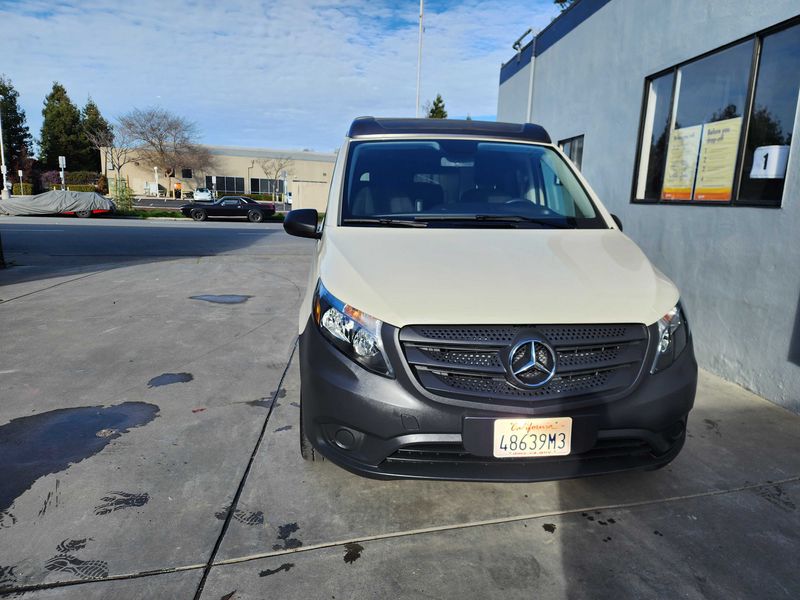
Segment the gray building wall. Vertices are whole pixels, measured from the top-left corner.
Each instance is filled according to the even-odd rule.
[[[626,232],[681,289],[694,335],[698,360],[702,366],[796,412],[800,412],[800,116],[796,119],[782,209],[630,204],[644,81],[649,75],[800,14],[799,0],[640,0],[612,0],[536,58],[531,120],[546,127],[554,140],[584,134],[583,172],[607,207],[622,219]],[[527,88],[505,81],[498,107],[498,120],[518,114],[519,107],[527,107]],[[527,77],[518,72],[513,79]]]

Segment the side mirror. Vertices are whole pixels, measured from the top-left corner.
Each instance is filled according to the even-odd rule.
[[[617,215],[613,214],[610,215],[621,232],[623,231],[623,227],[622,223],[620,219]]]
[[[318,231],[318,212],[314,209],[299,209],[290,211],[286,216],[283,225],[285,231],[289,234],[295,236],[317,239],[321,238],[322,233]]]

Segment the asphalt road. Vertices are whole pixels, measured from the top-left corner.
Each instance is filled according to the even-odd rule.
[[[0,273],[0,594],[30,598],[193,598],[239,600],[249,598],[798,598],[800,589],[794,558],[800,546],[800,418],[704,372],[685,450],[674,463],[661,471],[538,484],[481,484],[409,481],[381,482],[355,477],[328,463],[303,463],[297,449],[299,383],[295,347],[297,309],[314,243],[289,237],[275,224],[0,218],[0,233],[10,267]]]

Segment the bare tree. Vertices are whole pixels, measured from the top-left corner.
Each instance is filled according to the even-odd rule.
[[[287,156],[279,156],[272,158],[265,159],[258,161],[267,178],[276,181],[276,193],[279,188],[278,181],[282,180],[285,171],[287,178],[293,174],[292,168],[293,160]],[[284,188],[284,194],[287,192]]]
[[[136,148],[133,140],[128,130],[118,125],[111,124],[107,130],[89,131],[85,133],[91,144],[95,149],[106,157],[106,169],[110,168],[116,171],[118,177],[120,169],[136,159]]]
[[[173,191],[171,179],[175,176],[177,168],[190,168],[204,171],[212,166],[212,156],[208,150],[197,143],[197,128],[194,123],[160,108],[149,108],[147,109],[135,109],[119,118],[120,127],[125,130],[137,147],[136,152],[138,159],[160,169],[168,179],[171,195]]]
[[[99,129],[92,131],[86,129],[85,134],[93,148],[106,157],[105,169],[114,171],[114,181],[113,196],[123,209],[129,209],[132,201],[130,192],[122,184],[121,168],[137,159],[135,142],[127,129],[117,124],[110,124],[108,128]]]

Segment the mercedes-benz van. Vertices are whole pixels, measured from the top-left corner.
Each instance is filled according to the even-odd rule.
[[[661,467],[675,458],[685,441],[687,417],[694,401],[697,372],[690,331],[676,286],[651,264],[540,125],[431,119],[382,119],[368,117],[355,119],[338,154],[324,220],[312,208],[289,212],[284,225],[288,233],[316,239],[316,250],[299,318],[301,387],[300,448],[304,459],[326,458],[353,472],[371,477],[511,481],[534,481]]]

